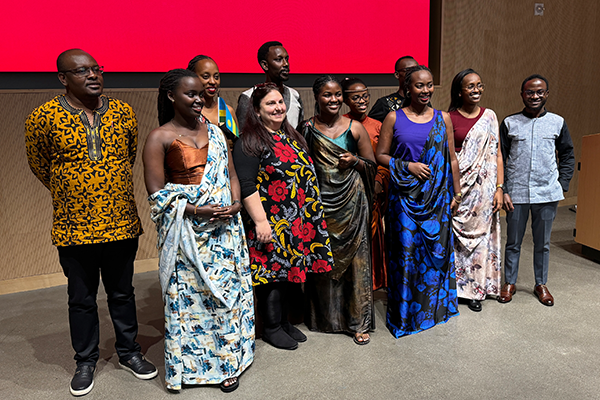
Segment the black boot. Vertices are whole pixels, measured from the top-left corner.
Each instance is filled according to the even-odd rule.
[[[289,322],[288,318],[289,312],[289,300],[288,289],[291,289],[288,284],[283,287],[281,291],[281,311],[282,309],[281,318],[281,325],[284,331],[292,338],[298,342],[303,342],[307,341],[306,335],[293,325]]]
[[[262,314],[264,321],[263,341],[268,343],[277,348],[289,350],[295,350],[298,346],[298,342],[288,335],[282,328],[281,324],[282,306],[281,301],[282,297],[280,288],[278,283],[265,284],[260,293],[262,298],[259,300],[262,304]]]

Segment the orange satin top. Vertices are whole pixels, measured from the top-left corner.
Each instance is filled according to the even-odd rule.
[[[177,184],[199,185],[201,182],[207,160],[208,150],[208,144],[201,148],[197,148],[186,144],[176,138],[171,144],[165,156],[165,165],[166,181]]]

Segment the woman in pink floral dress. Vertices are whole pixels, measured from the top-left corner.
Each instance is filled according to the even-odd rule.
[[[481,302],[488,295],[498,295],[501,275],[500,250],[500,223],[498,213],[503,203],[503,164],[499,141],[498,121],[495,113],[478,105],[484,90],[484,86],[479,75],[471,68],[457,74],[453,81],[451,89],[451,103],[449,111],[454,129],[454,141],[459,164],[462,201],[452,222],[455,239],[455,262],[458,298],[466,299],[471,310],[477,312],[482,310]]]

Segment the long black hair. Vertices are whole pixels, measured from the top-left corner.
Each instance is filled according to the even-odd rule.
[[[411,100],[409,92],[409,88],[412,81],[412,74],[419,71],[427,71],[433,76],[431,70],[427,67],[423,65],[417,65],[417,66],[406,68],[406,74],[404,82],[404,99],[402,102],[401,107],[404,108],[410,106]]]
[[[182,79],[186,77],[198,78],[194,72],[184,69],[174,69],[167,72],[160,81],[157,106],[159,123],[161,126],[173,119],[175,112],[171,101],[168,97],[168,93],[174,91],[177,87]]]
[[[320,112],[317,99],[320,91],[322,87],[326,85],[327,83],[334,82],[341,86],[339,80],[335,77],[331,75],[324,75],[317,78],[314,82],[312,88],[315,100],[315,114],[319,114]]]
[[[463,101],[461,94],[462,88],[462,83],[465,77],[470,74],[475,74],[480,76],[477,72],[470,68],[464,70],[459,72],[454,78],[452,82],[451,89],[451,100],[450,105],[447,111],[454,111],[462,107]]]
[[[276,143],[271,132],[267,130],[257,113],[259,112],[261,102],[267,94],[273,91],[279,91],[278,85],[269,82],[255,86],[250,101],[253,107],[247,114],[243,131],[240,137],[242,141],[242,148],[245,153],[250,156],[261,157],[265,151],[273,148]],[[308,152],[308,146],[303,136],[299,133],[290,125],[286,116],[282,124],[281,128],[287,137],[297,142],[300,147]]]

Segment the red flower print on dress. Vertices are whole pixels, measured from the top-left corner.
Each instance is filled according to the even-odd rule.
[[[318,260],[314,261],[311,268],[314,272],[318,273],[322,273],[330,271],[332,267],[327,261],[323,260]]]
[[[301,238],[302,232],[302,222],[300,218],[298,218],[293,222],[292,227],[292,234],[297,237]]]
[[[275,262],[274,262],[271,267],[271,270],[276,272],[280,270],[281,269],[281,265],[279,263]]]
[[[265,169],[268,174],[272,174],[275,170],[275,168],[271,165],[269,165],[265,167]]]
[[[300,270],[300,268],[298,267],[291,267],[288,273],[288,281],[294,282],[297,283],[301,283],[305,281],[306,279],[306,274],[304,270]]]
[[[325,219],[323,219],[321,223],[321,225],[322,229],[326,230],[327,229],[327,225]]]
[[[281,140],[281,136],[277,134],[275,134],[272,136],[274,140],[279,141]]]
[[[264,266],[266,265],[267,261],[267,256],[265,255],[261,252],[252,247],[250,247],[249,252],[250,259],[255,261],[252,263],[259,263]]]
[[[297,155],[291,147],[280,142],[275,144],[274,150],[276,157],[280,159],[283,162],[295,162],[297,158]]]
[[[306,223],[302,225],[302,230],[301,237],[302,237],[304,241],[308,241],[309,242],[313,240],[316,234],[314,227],[310,222],[306,222]]]
[[[272,205],[270,210],[271,214],[275,215],[279,213],[280,212],[280,208],[276,205]]]
[[[274,181],[270,184],[268,189],[268,193],[274,201],[279,202],[283,201],[288,193],[285,182],[278,180],[279,181]]]
[[[308,246],[306,247],[305,247],[303,242],[300,242],[297,247],[298,251],[303,253],[306,257],[310,252],[310,248]]]
[[[292,227],[292,231],[293,235],[301,239],[306,242],[309,242],[313,240],[316,234],[314,227],[310,222],[302,223],[300,217],[293,222]]]
[[[299,187],[297,197],[298,203],[298,205],[300,208],[304,206],[306,196],[304,191],[301,187],[300,189]]]

